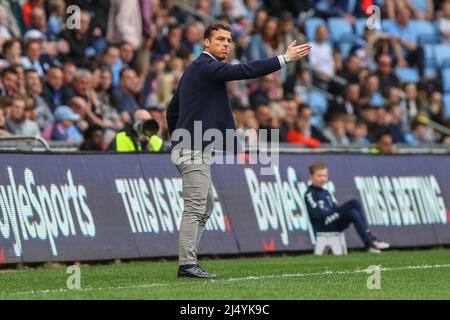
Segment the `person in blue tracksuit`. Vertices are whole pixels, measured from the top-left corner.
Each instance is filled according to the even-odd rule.
[[[359,201],[355,199],[350,200],[339,206],[336,200],[324,187],[328,180],[328,169],[324,163],[317,162],[309,166],[310,178],[311,184],[305,194],[305,201],[308,213],[314,232],[342,232],[352,224],[354,225],[357,232],[364,243],[367,251],[380,254],[381,250],[389,248],[389,244],[383,241],[379,241],[371,234],[364,216],[362,207]]]

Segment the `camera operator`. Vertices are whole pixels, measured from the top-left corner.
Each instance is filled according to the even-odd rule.
[[[135,112],[131,123],[126,125],[124,129],[118,132],[115,138],[110,144],[108,149],[112,151],[113,150],[117,152],[140,152],[144,151],[159,152],[163,146],[163,139],[157,135],[159,129],[159,125],[157,121],[153,119],[148,111],[140,109]]]

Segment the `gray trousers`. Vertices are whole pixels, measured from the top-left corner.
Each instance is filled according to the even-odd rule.
[[[185,150],[180,154],[178,149],[177,154],[172,154],[172,158],[175,162],[175,164],[182,177],[182,195],[184,206],[179,233],[179,265],[197,264],[197,253],[199,244],[207,221],[213,212],[214,206],[214,198],[210,167],[210,156],[204,154],[200,151],[195,151]]]

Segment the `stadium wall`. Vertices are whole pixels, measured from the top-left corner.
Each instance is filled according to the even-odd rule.
[[[181,179],[168,154],[0,154],[0,264],[27,262],[66,261],[84,261],[149,257],[177,257],[178,228],[182,212]],[[281,154],[273,175],[263,175],[261,169],[265,166],[251,164],[215,165],[211,167],[215,192],[215,207],[200,247],[200,254],[238,254],[312,250],[315,241],[306,212],[303,196],[307,186],[309,164],[320,160],[329,166],[330,181],[327,187],[340,203],[353,197],[362,201],[371,228],[378,237],[389,242],[395,247],[416,247],[446,245],[450,244],[450,155],[404,155],[379,156],[347,154],[327,154],[315,155]],[[346,233],[349,248],[363,247],[352,226]]]

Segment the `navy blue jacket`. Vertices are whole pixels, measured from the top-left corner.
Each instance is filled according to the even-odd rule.
[[[281,66],[278,57],[274,57],[267,59],[254,61],[246,64],[230,64],[218,61],[213,58],[208,54],[202,53],[195,61],[188,66],[180,80],[178,88],[169,105],[167,111],[167,120],[169,132],[171,136],[175,129],[183,128],[189,131],[193,139],[194,135],[194,121],[201,121],[202,125],[202,135],[207,130],[211,128],[219,129],[222,133],[225,141],[225,129],[236,129],[227,93],[226,82],[230,81],[255,78],[280,70]],[[202,143],[202,151],[211,142],[207,141]],[[191,144],[192,151],[200,149],[192,144]],[[179,142],[172,140],[173,147]],[[232,151],[236,152],[236,148]]]
[[[312,225],[316,230],[320,230],[324,226],[326,218],[331,215],[335,213],[338,206],[333,197],[326,189],[317,187],[310,185],[307,190],[305,194],[305,201],[307,208],[308,214]]]

